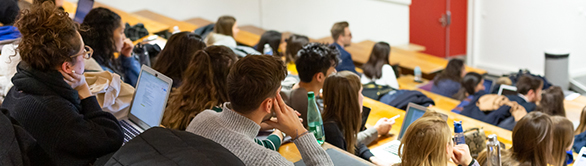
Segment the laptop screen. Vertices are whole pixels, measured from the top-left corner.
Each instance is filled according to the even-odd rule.
[[[135,95],[130,112],[134,116],[141,120],[150,126],[157,126],[160,124],[166,104],[166,100],[169,83],[168,83],[145,70],[141,70],[141,74],[135,91]]]
[[[498,95],[515,95],[519,94],[517,92],[517,88],[515,86],[505,85],[501,85],[499,90]]]
[[[423,116],[425,114],[426,110],[424,109],[419,109],[415,107],[411,106],[409,106],[406,111],[403,124],[401,127],[400,133],[398,139],[400,140],[405,132],[409,126],[411,124],[416,120]]]
[[[94,3],[94,0],[78,0],[77,8],[76,13],[74,19],[75,22],[82,23],[85,17],[93,7]]]

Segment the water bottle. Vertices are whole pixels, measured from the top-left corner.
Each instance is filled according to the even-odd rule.
[[[266,44],[264,45],[263,54],[268,55],[273,55],[273,53],[272,49],[269,44]]]
[[[422,82],[422,75],[421,70],[419,66],[416,66],[414,70],[414,81],[417,82]]]
[[[308,92],[308,100],[307,119],[309,128],[309,132],[313,133],[319,144],[321,145],[323,144],[325,139],[325,135],[323,126],[323,122],[321,116],[320,110],[318,108],[315,97],[314,92]]]
[[[487,166],[501,166],[501,157],[500,144],[498,140],[497,141],[497,136],[496,134],[492,134],[488,136],[487,147]]]
[[[462,127],[462,121],[454,121],[454,129],[455,133],[454,138],[454,142],[457,144],[455,145],[462,144],[466,144],[465,139],[465,138]]]
[[[180,33],[181,31],[178,26],[174,26],[173,29],[172,35],[173,34]]]

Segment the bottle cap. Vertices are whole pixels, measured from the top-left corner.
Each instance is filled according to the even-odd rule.
[[[497,139],[497,135],[496,134],[492,134],[487,137],[488,139],[488,141],[496,141]]]
[[[314,96],[314,92],[310,91],[312,92],[308,92],[307,96],[311,98],[315,97]]]
[[[462,125],[462,121],[454,121],[454,129],[455,133],[461,133],[463,132]]]

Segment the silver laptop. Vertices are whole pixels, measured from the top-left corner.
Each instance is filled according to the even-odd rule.
[[[500,86],[499,90],[497,94],[500,95],[517,95],[517,88],[515,86],[505,85],[500,85]]]
[[[416,120],[423,116],[427,109],[426,107],[413,103],[409,103],[403,121],[400,132],[397,139],[380,146],[370,150],[376,156],[385,156],[378,158],[388,163],[400,163],[401,159],[398,153],[399,147],[401,143],[400,141],[408,128],[410,124],[411,124]],[[447,115],[442,114],[442,118],[447,121]]]
[[[162,74],[147,66],[143,65],[136,86],[135,91],[128,116],[119,121],[124,134],[124,143],[125,143],[151,127],[159,126],[162,120],[163,115],[170,92],[172,85],[172,79]]]

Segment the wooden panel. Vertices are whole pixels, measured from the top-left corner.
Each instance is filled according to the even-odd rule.
[[[240,29],[241,30],[249,32],[253,34],[261,36],[261,35],[265,33],[265,30],[259,27],[258,27],[251,25],[244,25],[246,26],[241,26],[239,27]]]
[[[429,80],[424,79],[423,78],[421,83],[417,82],[414,81],[414,76],[412,75],[403,75],[398,78],[397,79],[397,80],[399,84],[400,89],[415,89],[419,88],[419,87],[429,83]]]
[[[185,21],[185,22],[195,25],[199,27],[205,26],[210,24],[214,22],[198,17],[196,18],[192,18]]]
[[[172,31],[174,26],[178,26],[181,31],[194,31],[199,26],[185,22],[176,20],[172,18],[153,12],[149,10],[141,10],[136,12],[132,14],[139,16],[147,18],[153,20],[171,27],[170,30]]]
[[[159,32],[162,31],[167,30],[170,28],[169,26],[152,20],[141,16],[133,15],[130,14],[118,9],[109,6],[95,1],[94,8],[98,7],[102,7],[107,8],[118,14],[122,19],[123,22],[127,22],[131,25],[136,25],[134,24],[140,23],[144,24],[145,28],[151,33]]]

